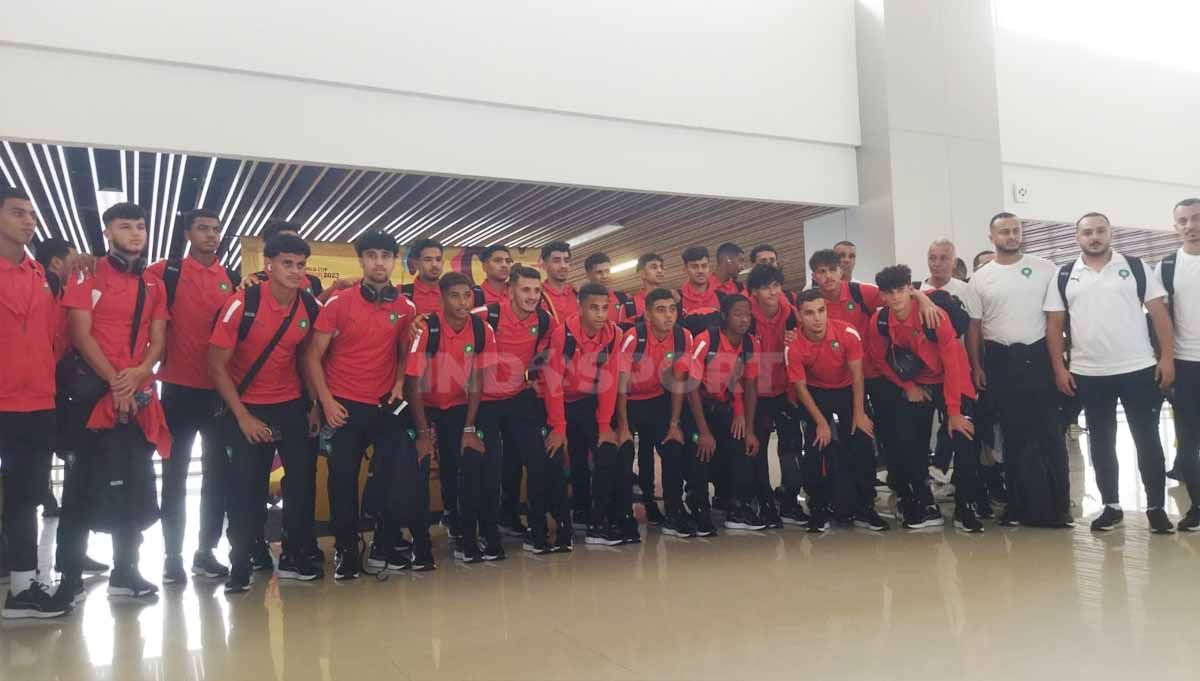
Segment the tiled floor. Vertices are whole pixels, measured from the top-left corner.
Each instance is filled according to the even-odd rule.
[[[512,543],[508,562],[462,566],[450,562],[444,536],[436,537],[440,569],[433,573],[306,584],[259,581],[250,593],[227,598],[211,580],[169,589],[153,605],[108,600],[103,577],[96,580],[76,615],[59,621],[0,625],[0,680],[9,681],[48,679],[237,679],[302,681],[308,679],[972,679],[1197,679],[1200,639],[1194,616],[1200,600],[1200,535],[1149,536],[1131,441],[1122,430],[1122,479],[1126,527],[1099,537],[1082,524],[1073,531],[989,527],[982,537],[946,530],[877,534],[845,528],[817,537],[796,529],[695,540],[671,539],[650,530],[643,545],[601,550],[580,545],[572,556],[530,557]],[[1092,516],[1100,504],[1086,459],[1086,438],[1071,452],[1076,516]],[[143,573],[158,581],[162,537],[153,528],[143,549]],[[1176,518],[1187,494],[1171,482],[1171,514]],[[94,557],[108,559],[107,541],[98,535],[91,544]],[[1164,442],[1173,457],[1170,423],[1164,418]]]

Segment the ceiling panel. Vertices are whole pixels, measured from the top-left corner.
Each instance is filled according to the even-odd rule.
[[[1058,264],[1064,264],[1078,257],[1079,247],[1075,238],[1075,225],[1071,223],[1023,220],[1023,248],[1025,252],[1044,257]],[[1150,263],[1156,263],[1166,255],[1180,247],[1180,240],[1174,232],[1113,226],[1113,247],[1123,254],[1136,256]]]

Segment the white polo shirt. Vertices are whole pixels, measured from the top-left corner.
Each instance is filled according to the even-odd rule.
[[[1099,271],[1087,267],[1080,256],[1075,263],[1066,291],[1069,308],[1071,344],[1071,373],[1087,376],[1108,376],[1128,373],[1154,366],[1156,362],[1151,344],[1142,302],[1138,299],[1136,281],[1124,256],[1113,250],[1111,260]],[[1056,274],[1049,283],[1045,292],[1043,309],[1047,312],[1065,311],[1058,287]],[[1147,271],[1146,301],[1163,298],[1166,294],[1160,281]]]
[[[1176,358],[1187,361],[1200,362],[1200,255],[1188,255],[1181,247],[1177,252],[1177,261],[1173,279],[1174,285],[1174,294],[1173,299],[1175,352]],[[1161,285],[1162,281],[1161,263],[1155,270],[1152,278]]]
[[[928,279],[924,281],[921,287],[922,292],[928,293],[937,290],[943,290],[958,298],[963,304],[971,318],[978,318],[980,303],[976,294],[967,283],[952,277],[943,287],[935,287]]]
[[[1031,344],[1045,338],[1045,314],[1042,308],[1046,290],[1050,282],[1056,279],[1058,268],[1049,260],[1025,253],[1020,260],[1012,264],[1001,264],[994,260],[974,273],[968,285],[980,306],[977,314],[972,312],[972,318],[980,320],[983,339],[1003,345]]]

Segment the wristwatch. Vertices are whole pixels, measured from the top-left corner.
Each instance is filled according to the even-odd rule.
[[[476,427],[472,425],[464,426],[462,433],[466,434],[468,433],[472,434],[476,433]]]

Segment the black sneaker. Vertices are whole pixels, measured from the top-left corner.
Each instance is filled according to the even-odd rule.
[[[186,572],[183,565],[182,557],[178,555],[166,556],[164,566],[162,580],[164,585],[169,584],[186,584],[188,580]]]
[[[99,575],[109,571],[110,567],[106,564],[95,560],[85,555],[80,564],[81,572],[86,575]]]
[[[446,529],[449,537],[456,540],[462,538],[461,522],[457,513],[453,512],[442,515],[441,523]]]
[[[467,564],[476,563],[482,561],[480,549],[477,541],[467,538],[462,538],[457,541],[453,553],[454,560]]]
[[[696,529],[696,535],[700,537],[709,537],[718,535],[718,531],[712,519],[711,511],[706,510],[698,510],[693,513],[693,519]]]
[[[975,511],[974,505],[970,504],[956,505],[954,517],[954,523],[955,527],[969,533],[982,533],[984,528]]]
[[[1176,527],[1182,532],[1195,532],[1200,531],[1200,506],[1195,506],[1190,509],[1180,521]]]
[[[697,536],[697,529],[691,518],[686,515],[681,511],[671,511],[665,518],[661,526],[662,535],[689,538]]]
[[[554,542],[552,546],[552,552],[557,553],[569,553],[573,551],[573,543],[574,529],[572,523],[568,521],[566,522],[561,522],[557,525]]]
[[[411,569],[415,572],[422,572],[436,570],[436,564],[432,553],[432,549],[427,542],[420,548],[414,549],[413,559],[411,563]]]
[[[619,530],[614,527],[599,525],[592,525],[587,528],[585,536],[585,543],[589,545],[608,546],[616,546],[623,543]]]
[[[316,567],[304,558],[294,557],[286,552],[280,555],[278,567],[276,569],[276,576],[281,580],[285,579],[303,581],[312,581],[320,578],[320,573]]]
[[[771,503],[762,507],[761,512],[761,516],[762,520],[766,525],[768,529],[782,529],[784,525],[781,514],[776,506]]]
[[[815,506],[812,511],[807,527],[807,531],[814,534],[827,532],[831,526],[831,515],[824,509]]]
[[[724,524],[727,529],[754,530],[754,531],[766,529],[766,525],[756,512],[750,507],[746,505],[738,505],[727,514]]]
[[[540,536],[531,529],[526,532],[523,544],[523,549],[527,552],[537,555],[547,554],[551,552],[552,548],[545,536]]]
[[[652,500],[643,502],[648,525],[657,526],[661,526],[665,523],[666,518],[659,508],[657,502]]]
[[[253,573],[251,569],[246,568],[240,569],[236,566],[230,570],[229,577],[224,585],[224,592],[228,594],[237,593],[242,593],[250,590],[251,585],[253,581]]]
[[[642,539],[639,524],[634,516],[630,515],[623,520],[620,527],[620,535],[624,544],[634,544],[641,543]]]
[[[924,506],[917,503],[909,503],[902,515],[904,519],[903,524],[906,529],[921,529],[940,526],[944,526],[944,518],[936,505]]]
[[[217,560],[211,551],[197,551],[194,555],[191,571],[193,575],[212,579],[226,577],[229,573],[229,568],[224,565]]]
[[[158,587],[144,579],[135,568],[127,570],[114,570],[109,578],[107,592],[110,597],[130,597],[134,598],[153,597],[158,593]]]
[[[810,516],[804,512],[803,508],[798,505],[793,508],[785,508],[781,514],[781,520],[786,525],[807,526],[810,520]]]
[[[1102,512],[1091,524],[1091,531],[1109,531],[1121,525],[1123,521],[1123,510],[1105,506]]]
[[[879,515],[875,508],[871,507],[857,514],[854,518],[853,524],[856,527],[862,528],[877,532],[882,532],[890,529],[890,524]]]
[[[61,594],[70,595],[72,604],[78,604],[82,602],[86,599],[86,595],[84,583],[81,577],[75,576],[64,576],[60,581],[56,590],[55,595]]]
[[[335,566],[334,577],[335,581],[350,580],[355,579],[359,577],[360,564],[360,558],[356,547],[353,549],[341,549],[335,551]]]
[[[45,619],[63,616],[73,611],[73,603],[69,593],[59,589],[52,596],[40,582],[34,581],[29,588],[18,594],[8,593],[0,616],[6,619]]]
[[[377,545],[372,545],[370,553],[367,559],[367,569],[373,574],[402,572],[411,568],[411,562],[406,551],[391,547],[386,549]]]
[[[981,520],[992,520],[995,518],[995,514],[991,501],[987,501],[976,505],[976,515]]]
[[[1157,534],[1174,534],[1175,528],[1164,509],[1158,508],[1147,510],[1147,517],[1152,533]]]
[[[519,515],[515,514],[509,518],[500,520],[498,524],[500,531],[509,536],[523,538],[527,532],[527,528]]]
[[[506,552],[501,543],[498,542],[485,545],[482,550],[481,555],[482,560],[490,562],[501,561],[508,559]]]
[[[998,526],[1005,527],[1017,527],[1021,525],[1020,520],[1010,510],[1006,509],[999,517],[996,523]],[[1073,520],[1071,526],[1074,526]]]
[[[270,547],[264,540],[256,543],[251,550],[250,563],[253,571],[274,570],[275,564]]]

